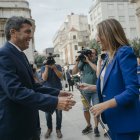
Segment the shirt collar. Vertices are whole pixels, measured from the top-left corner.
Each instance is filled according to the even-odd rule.
[[[14,46],[18,51],[22,52],[22,51],[19,47],[12,43],[13,42],[7,41]]]

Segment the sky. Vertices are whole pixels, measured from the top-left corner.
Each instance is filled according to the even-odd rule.
[[[71,13],[88,15],[90,7],[91,7],[92,3],[93,0],[28,0],[29,4],[29,8],[31,9],[31,13],[32,17],[35,21],[36,26],[35,35],[35,48],[38,52],[42,53],[45,48],[49,48],[54,46],[53,45],[52,41],[55,34],[59,28],[63,23],[65,20],[66,16],[71,14]]]

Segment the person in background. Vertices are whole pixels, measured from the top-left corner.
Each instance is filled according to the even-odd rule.
[[[60,65],[56,64],[55,65],[55,61],[53,57],[52,56],[53,62],[54,63],[48,64],[44,64],[46,65],[41,68],[42,78],[44,82],[44,84],[43,85],[47,87],[55,88],[61,90],[62,88],[61,80],[63,76],[62,69]],[[58,138],[62,138],[61,128],[62,118],[62,110],[55,109],[57,110],[55,110],[56,114],[56,130],[57,136]],[[47,124],[48,129],[45,135],[45,138],[49,138],[51,133],[52,133],[53,128],[52,121],[52,114],[48,112],[44,113],[46,114],[46,118]]]
[[[77,59],[76,64],[73,69],[72,72],[73,75],[78,73],[80,70],[81,76],[81,82],[83,83],[92,84],[96,84],[97,77],[96,74],[97,66],[96,68],[97,58],[97,53],[96,48],[95,50],[94,48],[89,51],[88,50],[86,51],[90,53],[84,58],[86,59],[82,60]],[[83,97],[82,99],[84,115],[87,125],[82,131],[83,134],[87,134],[91,132],[92,132],[91,118],[89,110],[89,107],[86,107],[84,104]],[[82,91],[82,94],[85,96],[89,103],[93,102],[92,103],[92,105],[94,105],[98,103],[99,103],[98,94],[96,92],[90,91]],[[98,121],[96,117],[94,117],[94,132],[96,137],[100,136],[100,134],[98,128]]]
[[[66,83],[67,85],[66,78],[66,73],[64,67],[62,69],[62,73],[63,77],[61,79],[62,87],[65,92],[65,88],[67,87]]]
[[[39,112],[38,111],[37,120],[37,132],[33,139],[36,140],[40,140],[41,131],[40,122]],[[31,68],[32,68],[33,76],[35,83],[41,83],[41,80],[40,82],[36,69],[37,68],[33,65],[35,64],[30,64]]]
[[[36,140],[35,136],[37,132],[38,114],[38,110],[41,110],[47,112],[53,113],[56,108],[60,110],[64,110],[66,111],[70,110],[75,103],[75,101],[71,98],[72,94],[56,89],[44,87],[34,81],[33,73],[28,60],[26,56],[23,51],[29,48],[29,43],[32,38],[33,34],[33,30],[31,21],[23,17],[14,16],[9,18],[6,22],[5,29],[5,33],[7,41],[4,46],[0,48],[0,102],[0,140]]]
[[[100,101],[100,103],[91,107],[91,111],[95,117],[99,117],[101,113],[103,122],[107,124],[109,128],[112,140],[139,140],[140,124],[140,106],[138,85],[137,70],[137,61],[133,49],[129,44],[124,31],[121,25],[117,20],[113,19],[108,19],[101,22],[97,25],[97,40],[101,47],[107,51],[108,56],[105,61],[98,79],[97,83],[97,87],[95,85],[91,86],[86,86],[82,85],[81,88],[82,89],[90,90],[91,89],[95,91],[97,89]]]
[[[73,86],[72,79],[71,72],[69,68],[69,67],[68,65],[66,72],[66,78],[68,83],[69,91],[73,91]]]

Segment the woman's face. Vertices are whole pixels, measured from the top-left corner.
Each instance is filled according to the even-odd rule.
[[[106,50],[105,46],[105,42],[103,38],[102,40],[99,36],[99,34],[96,35],[96,40],[98,44],[99,44],[102,51]]]

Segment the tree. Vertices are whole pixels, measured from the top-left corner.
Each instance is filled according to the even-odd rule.
[[[135,53],[137,57],[140,56],[140,39],[138,38],[136,38],[131,41],[130,42],[130,43],[134,49]]]
[[[101,52],[100,46],[99,45],[95,39],[94,39],[90,41],[89,46],[91,49],[94,48],[97,50],[98,54]]]

